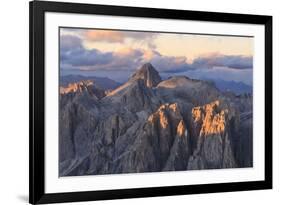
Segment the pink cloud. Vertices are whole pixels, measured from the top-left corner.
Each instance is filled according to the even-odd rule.
[[[100,41],[112,43],[123,43],[126,38],[134,39],[135,40],[139,40],[150,39],[154,38],[157,34],[156,33],[142,32],[124,31],[104,30],[88,30],[84,32],[84,35],[87,40],[96,41]]]
[[[86,32],[85,33],[85,37],[89,40],[98,41],[115,42],[123,42],[124,38],[124,34],[118,31],[100,30],[90,30]]]

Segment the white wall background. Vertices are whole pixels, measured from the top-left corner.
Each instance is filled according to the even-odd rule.
[[[0,101],[0,182],[0,204],[27,204],[28,198],[28,105],[28,71],[28,47],[29,43],[28,32],[28,0],[18,0],[10,1],[6,0],[1,2],[0,21],[1,25],[0,38],[0,90],[1,94]],[[281,141],[279,120],[281,113],[280,107],[281,101],[281,94],[278,90],[281,86],[281,62],[280,58],[281,52],[281,15],[279,1],[275,0],[262,0],[258,1],[244,0],[233,0],[229,1],[221,0],[195,0],[191,1],[177,0],[155,0],[72,0],[72,2],[81,2],[103,4],[164,8],[194,10],[258,14],[273,15],[273,62],[274,110],[273,114],[274,128],[274,190],[210,194],[182,196],[164,197],[93,202],[79,203],[80,204],[126,205],[133,204],[200,204],[216,205],[225,204],[231,205],[234,204],[279,204],[281,200],[280,187],[281,189],[280,172],[280,151]]]

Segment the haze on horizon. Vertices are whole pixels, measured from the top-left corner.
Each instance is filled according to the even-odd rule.
[[[143,64],[150,61],[163,78],[175,75],[185,75],[193,78],[231,81],[242,82],[248,85],[252,86],[253,70],[253,38],[249,37],[217,36],[209,35],[162,33],[123,31],[111,30],[89,29],[60,28],[60,67],[61,75],[73,74],[86,75],[90,75],[100,77],[107,77],[119,82],[125,82],[132,73]]]

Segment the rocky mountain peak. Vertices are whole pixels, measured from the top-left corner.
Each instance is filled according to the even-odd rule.
[[[153,67],[151,63],[146,63],[141,67],[134,73],[130,79],[131,81],[139,79],[143,79],[147,87],[153,87],[157,86],[160,81],[161,83],[161,78],[157,70]]]
[[[94,175],[105,174],[132,173],[189,170],[230,168],[243,167],[252,167],[253,163],[252,150],[252,95],[244,96],[226,95],[218,90],[214,85],[202,80],[196,80],[183,76],[174,76],[162,81],[158,73],[151,64],[147,63],[137,70],[130,80],[121,85],[110,87],[110,91],[105,97],[105,91],[109,88],[101,85],[102,80],[98,81],[93,78],[89,81],[70,81],[78,83],[61,83],[60,98],[60,141],[59,172],[60,176]]]
[[[210,135],[223,133],[225,131],[226,121],[226,116],[228,112],[228,110],[227,109],[223,109],[219,110],[218,108],[220,104],[219,100],[212,102],[203,106],[194,107],[192,110],[192,115],[194,122],[194,123],[198,123],[201,124],[201,128],[200,133],[201,136],[210,136]]]
[[[160,105],[160,106],[157,111],[150,115],[148,119],[148,122],[155,125],[158,124],[158,126],[160,129],[167,130],[165,129],[171,130],[169,129],[175,130],[172,132],[179,132],[181,136],[181,131],[177,130],[178,129],[183,129],[181,128],[176,128],[180,125],[180,127],[182,127],[184,126],[179,124],[183,119],[182,115],[181,115],[179,107],[177,103],[167,103]],[[182,131],[185,132],[185,131],[186,130]]]
[[[84,81],[82,81],[74,83],[67,84],[69,85],[65,87],[60,87],[60,94],[64,94],[76,92],[82,92],[90,86],[94,85],[93,84],[93,82],[88,80]]]
[[[234,154],[233,145],[233,137],[235,133],[233,125],[228,115],[228,109],[224,107],[223,103],[218,100],[209,103],[202,106],[194,107],[192,110],[192,115],[193,121],[191,125],[192,134],[191,139],[192,137],[193,156],[190,157],[188,165],[188,169],[206,169],[219,168],[221,167],[226,168],[230,168],[237,167],[236,159]]]
[[[78,82],[67,84],[69,85],[65,87],[61,86],[60,89],[60,94],[63,95],[71,93],[78,93],[76,94],[88,93],[89,95],[97,97],[99,99],[105,96],[105,91],[95,84],[94,81],[90,80],[83,80]]]

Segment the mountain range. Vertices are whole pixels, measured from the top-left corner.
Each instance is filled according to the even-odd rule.
[[[112,89],[116,88],[121,85],[121,84],[109,78],[105,77],[88,76],[78,75],[64,75],[60,77],[60,86],[62,87],[66,87],[69,85],[67,84],[79,82],[87,80],[93,81],[95,84],[105,89]]]
[[[253,89],[252,86],[246,84],[242,82],[228,81],[223,80],[219,79],[215,79],[217,80],[210,80],[214,82],[216,87],[221,91],[228,92],[233,92],[238,95],[240,95],[246,93],[252,94],[253,93]]]
[[[151,172],[210,169],[233,168],[252,167],[253,163],[252,142],[252,97],[251,93],[238,95],[231,92],[222,92],[212,83],[207,81],[191,79],[185,76],[174,76],[162,81],[158,72],[150,63],[146,63],[131,76],[128,81],[121,85],[107,78],[100,80],[95,77],[71,80],[62,79],[60,83],[59,124],[59,176],[97,175],[106,174]]]
[[[87,76],[79,75],[62,75],[60,78],[60,85],[64,87],[66,87],[69,83],[73,83],[85,80],[89,80],[93,81],[98,85],[104,88],[105,89],[114,89],[121,85],[123,83],[118,82],[106,77]],[[242,82],[230,81],[228,81],[220,79],[216,79],[200,78],[202,80],[207,81],[214,84],[220,91],[225,92],[232,92],[236,94],[237,95],[239,95],[247,93],[252,94],[253,92],[253,87]],[[169,78],[170,77],[165,76],[164,80]]]

